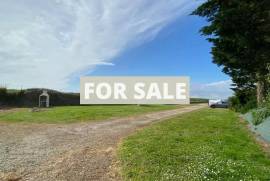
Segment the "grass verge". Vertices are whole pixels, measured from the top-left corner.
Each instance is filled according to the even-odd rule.
[[[255,142],[253,137],[246,128],[244,124],[239,121],[237,114],[229,110],[217,109],[205,109],[185,114],[173,119],[156,124],[139,131],[133,135],[124,140],[119,147],[118,154],[120,160],[122,173],[124,180],[187,180],[191,181],[196,180],[239,180],[270,180],[270,158],[262,150],[259,145]]]
[[[171,109],[179,108],[182,106],[172,105],[143,105],[139,106],[135,105],[109,105],[107,106],[76,106],[56,107],[52,108],[39,112],[31,112],[29,108],[22,108],[14,110],[0,112],[0,121],[11,122],[17,122],[40,123],[68,123],[88,121],[93,121],[102,120],[115,117],[123,117],[133,115],[141,114],[150,112],[166,110]]]

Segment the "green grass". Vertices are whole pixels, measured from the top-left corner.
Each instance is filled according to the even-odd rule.
[[[270,159],[261,149],[243,123],[238,120],[237,114],[229,110],[217,109],[205,109],[191,113],[188,113],[173,119],[156,124],[142,130],[124,140],[119,147],[118,154],[120,160],[122,173],[124,180],[145,180],[149,181],[154,180],[185,180],[189,181],[198,180],[220,180],[224,181],[245,180],[270,180]]]
[[[190,98],[190,103],[193,104],[204,103],[208,103],[209,99],[197,98]]]
[[[151,105],[147,106],[141,105],[142,106],[132,105],[109,105],[107,106],[71,106],[50,108],[40,112],[31,112],[29,108],[16,109],[16,111],[12,111],[0,112],[0,121],[9,122],[47,123],[67,123],[87,121],[94,121],[106,119],[114,117],[121,117],[133,115],[141,114],[154,111],[158,111],[177,108],[181,106],[171,105]]]

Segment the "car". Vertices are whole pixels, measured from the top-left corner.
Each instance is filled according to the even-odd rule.
[[[212,108],[228,108],[229,106],[227,101],[220,101],[215,103],[214,103],[209,106]]]

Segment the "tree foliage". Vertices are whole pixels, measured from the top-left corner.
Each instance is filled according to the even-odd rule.
[[[213,44],[212,51],[214,63],[222,67],[223,72],[231,76],[233,81],[237,87],[237,91],[253,88],[261,83],[264,83],[264,94],[266,94],[267,87],[265,83],[266,81],[266,74],[270,72],[267,67],[270,63],[270,0],[208,0],[194,11],[193,14],[205,17],[210,24],[202,28],[200,32],[204,35],[208,36],[208,40]]]

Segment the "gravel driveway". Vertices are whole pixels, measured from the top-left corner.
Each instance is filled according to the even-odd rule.
[[[120,139],[125,137],[139,128],[147,125],[153,122],[163,120],[184,113],[196,110],[206,106],[205,104],[200,104],[178,109],[145,114],[143,115],[117,119],[93,123],[55,124],[16,124],[0,123],[0,180],[11,180],[9,181],[24,180],[42,181],[51,180],[67,180],[71,181],[90,180],[119,180],[116,163],[115,154],[115,149]]]

